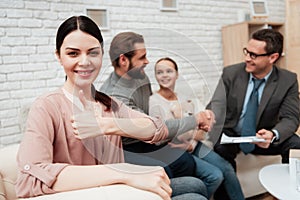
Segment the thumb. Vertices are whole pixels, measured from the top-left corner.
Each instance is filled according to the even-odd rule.
[[[79,93],[79,98],[83,106],[84,110],[91,110],[91,106],[84,95],[84,94],[83,90],[80,90]]]

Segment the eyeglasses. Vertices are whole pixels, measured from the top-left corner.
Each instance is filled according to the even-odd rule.
[[[263,56],[267,56],[273,54],[273,51],[272,53],[258,54],[248,51],[247,48],[243,48],[243,52],[246,57],[249,53],[250,58],[254,60],[258,57]]]

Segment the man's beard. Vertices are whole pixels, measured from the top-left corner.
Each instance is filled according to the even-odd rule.
[[[127,75],[134,79],[143,79],[145,78],[145,74],[144,70],[143,70],[145,66],[138,67],[134,67],[130,61],[129,69],[127,73]]]

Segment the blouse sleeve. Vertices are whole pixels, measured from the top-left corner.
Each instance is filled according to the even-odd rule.
[[[53,189],[51,188],[56,180],[56,178],[63,168],[67,166],[67,164],[59,163],[53,163],[53,147],[55,119],[57,117],[55,114],[55,107],[45,100],[38,99],[32,106],[28,116],[26,130],[18,151],[17,158],[18,170],[19,168],[18,176],[15,187],[16,191],[18,197],[31,197],[45,194],[54,193]]]
[[[114,100],[118,103],[119,107],[119,109],[118,114],[120,118],[146,118],[150,119],[155,126],[156,128],[155,132],[151,140],[148,140],[144,142],[151,143],[155,143],[165,139],[168,137],[168,129],[163,120],[159,117],[151,117],[141,112],[134,110],[127,106],[122,102],[114,98]]]

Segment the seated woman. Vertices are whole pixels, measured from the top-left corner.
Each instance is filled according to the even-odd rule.
[[[171,199],[172,190],[170,186],[170,181],[162,167],[147,167],[123,163],[124,159],[121,142],[121,136],[137,138],[151,143],[159,141],[167,137],[168,133],[166,126],[162,121],[132,110],[118,101],[106,95],[95,90],[92,84],[98,75],[102,65],[103,47],[103,39],[99,28],[90,18],[83,16],[73,16],[64,21],[58,29],[56,39],[56,55],[66,74],[66,81],[61,88],[43,95],[36,99],[31,108],[28,117],[26,130],[18,152],[17,159],[19,172],[16,184],[16,192],[18,197],[32,197],[47,194],[115,184],[124,184],[139,189],[155,193],[163,199]],[[198,198],[199,196],[191,191],[190,197]],[[189,182],[195,183],[194,179],[187,177]],[[181,194],[177,192],[176,197],[180,198]]]
[[[209,196],[213,195],[222,181],[231,200],[243,200],[244,196],[239,182],[231,165],[211,149],[200,141],[205,137],[201,137],[201,130],[194,130],[178,136],[175,144],[174,140],[168,144],[174,147],[185,149],[193,154],[196,164],[196,171],[195,176],[199,177],[206,184]],[[152,95],[149,100],[149,112],[150,116],[161,116],[164,120],[172,118],[181,118],[185,114],[194,114],[194,108],[191,101],[183,100],[178,97],[174,90],[176,81],[178,77],[178,68],[176,63],[173,59],[166,57],[158,60],[155,65],[155,76],[160,88],[157,92]]]

